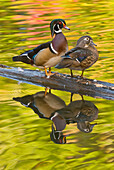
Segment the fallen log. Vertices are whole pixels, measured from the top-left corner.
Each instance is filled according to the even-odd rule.
[[[79,77],[79,76],[72,78],[70,75],[57,73],[49,78],[45,77],[45,73],[42,71],[36,70],[32,70],[13,67],[6,66],[4,65],[0,65],[0,76],[6,77],[12,79],[26,83],[32,84],[40,86],[49,87],[52,89],[54,89],[71,92],[72,93],[78,93],[82,95],[86,95],[97,98],[102,98],[112,100],[114,100],[114,84],[106,82],[91,79],[83,78]]]

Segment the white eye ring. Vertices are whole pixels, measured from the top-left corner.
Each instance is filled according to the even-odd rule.
[[[85,132],[89,132],[89,129],[84,129]]]
[[[83,40],[89,41],[89,38],[87,37]]]

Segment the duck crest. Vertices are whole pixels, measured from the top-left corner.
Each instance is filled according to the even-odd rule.
[[[52,20],[52,22],[50,24],[50,28],[52,37],[55,35],[53,34],[57,34],[62,32],[62,28],[68,29],[70,28],[66,27],[66,22],[62,19],[56,19]]]

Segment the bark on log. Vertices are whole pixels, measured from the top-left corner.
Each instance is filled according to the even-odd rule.
[[[69,75],[63,74],[58,73],[54,75],[49,78],[45,77],[45,73],[42,71],[25,69],[13,67],[6,66],[4,65],[0,65],[0,76],[6,77],[12,79],[23,82],[40,86],[49,87],[52,89],[55,89],[64,91],[68,91],[72,93],[79,93],[79,94],[91,96],[97,98],[103,98],[111,100],[114,100],[114,84],[96,80],[90,79],[85,78],[83,79],[78,76],[74,78],[71,78]]]

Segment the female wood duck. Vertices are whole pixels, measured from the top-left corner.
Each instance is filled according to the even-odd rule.
[[[68,49],[68,46],[67,41],[65,37],[62,32],[62,28],[64,28],[70,30],[66,25],[66,22],[62,19],[54,19],[50,24],[51,34],[53,38],[54,34],[55,36],[53,40],[46,43],[40,45],[32,50],[27,51],[18,56],[13,57],[13,61],[20,61],[29,64],[37,66],[40,68],[44,68],[46,76],[48,76],[52,75],[51,71],[51,67],[52,67],[58,64],[61,60],[61,56],[65,54],[65,53]],[[47,68],[49,68],[49,73],[47,73]]]
[[[68,68],[71,70],[71,74],[72,78],[73,76],[72,70],[82,70],[81,78],[82,77],[83,77],[84,70],[88,68],[94,64],[98,59],[99,56],[98,53],[97,49],[93,46],[96,46],[97,45],[93,43],[93,39],[89,36],[82,36],[77,42],[77,43],[76,47],[72,49],[65,53],[65,55],[61,57],[63,58],[59,64],[57,64],[56,68]]]
[[[85,133],[90,133],[93,129],[93,128],[97,123],[92,124],[89,122],[91,122],[97,119],[98,117],[98,109],[92,102],[84,100],[78,100],[76,101],[75,101],[69,104],[68,106],[72,111],[73,115],[71,116],[73,116],[73,120],[77,122],[77,128],[81,131]]]
[[[97,123],[92,124],[89,122],[91,122],[97,119],[98,115],[98,109],[92,102],[88,101],[87,101],[82,98],[82,100],[79,100],[71,102],[70,104],[63,108],[57,111],[55,111],[65,119],[67,124],[73,123],[77,123],[77,128],[81,131],[85,133],[90,133],[93,129],[93,128]]]

